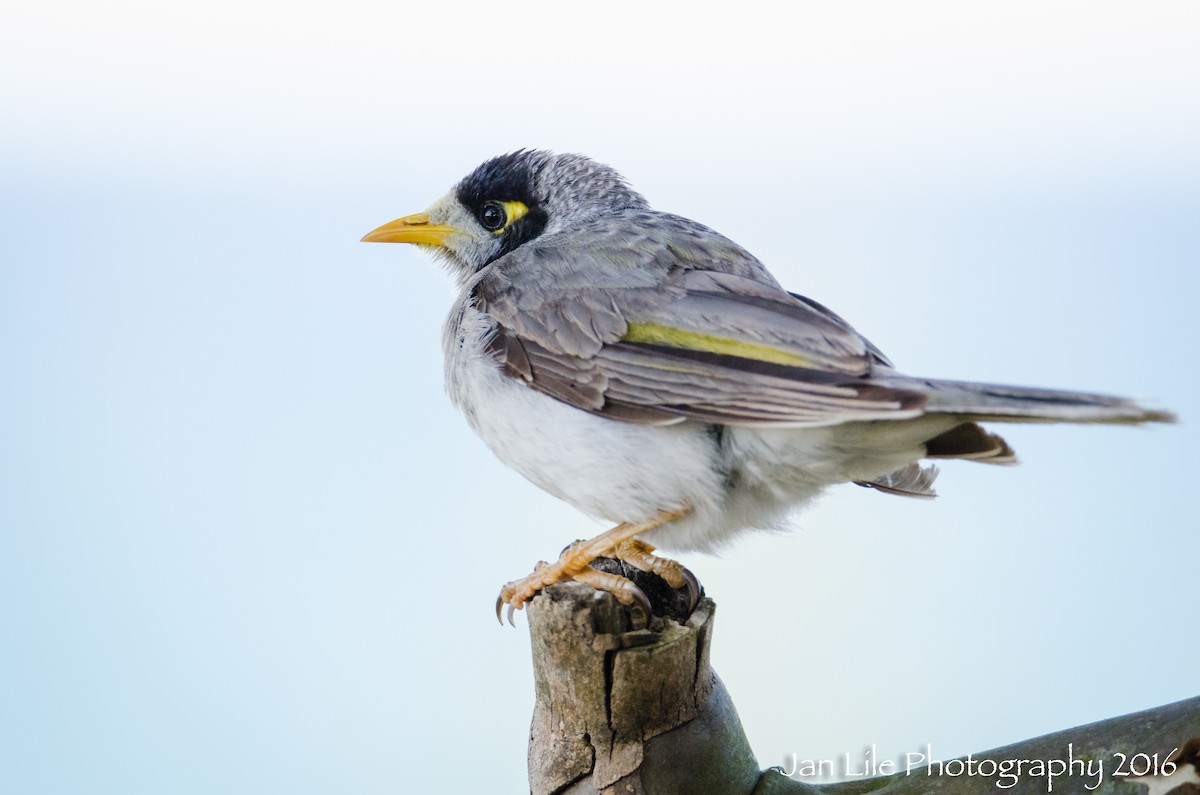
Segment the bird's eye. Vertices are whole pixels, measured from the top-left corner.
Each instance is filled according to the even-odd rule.
[[[496,202],[489,202],[483,205],[479,218],[482,225],[487,229],[491,231],[495,231],[501,229],[505,224],[507,219],[505,211],[502,205]]]

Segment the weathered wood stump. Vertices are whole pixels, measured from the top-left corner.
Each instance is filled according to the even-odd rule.
[[[893,776],[818,786],[787,776],[779,769],[762,771],[749,746],[730,697],[709,664],[715,604],[705,597],[689,615],[686,594],[676,594],[662,583],[641,583],[657,612],[644,627],[640,612],[623,607],[612,596],[574,582],[545,588],[528,606],[534,669],[536,702],[530,733],[528,767],[532,795],[784,795],[792,793],[907,795],[930,793],[969,795],[1004,793],[1099,793],[1137,795],[1146,788],[1113,773],[1122,756],[1158,754],[1159,761],[1191,736],[1200,736],[1200,697],[972,755],[974,774],[968,767],[943,763],[942,769],[905,768],[901,759]],[[1011,760],[1043,761],[1049,773],[1056,769],[1052,761],[1091,760],[1093,767],[1079,766],[1049,779],[1027,764],[1018,777],[1001,777],[1002,763]],[[1104,769],[1100,780],[1093,775],[1100,760]],[[1182,788],[1171,795],[1196,795]]]

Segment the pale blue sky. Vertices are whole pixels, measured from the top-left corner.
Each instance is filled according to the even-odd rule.
[[[905,501],[846,486],[798,517],[798,533],[749,539],[719,556],[686,559],[719,602],[714,664],[733,695],[763,767],[790,755],[832,757],[876,742],[886,758],[929,744],[948,757],[1195,695],[1196,633],[1180,631],[1193,599],[1197,309],[1200,244],[1200,53],[1193,44],[1200,15],[1193,3],[817,4],[606,4],[575,13],[553,4],[256,3],[47,3],[2,12],[0,53],[0,353],[0,791],[7,793],[383,793],[419,791],[450,769],[464,790],[522,792],[532,691],[526,629],[498,629],[490,612],[498,586],[597,526],[501,467],[443,398],[438,337],[452,285],[418,250],[356,242],[375,225],[423,207],[484,158],[523,145],[584,152],[619,168],[657,206],[715,226],[761,256],[788,287],[834,307],[911,373],[1130,393],[1179,412],[1184,424],[1150,429],[1019,427],[1003,431],[1025,462],[1013,469],[947,464],[934,503]]]

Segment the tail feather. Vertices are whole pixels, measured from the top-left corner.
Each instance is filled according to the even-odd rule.
[[[898,470],[871,480],[860,480],[854,481],[857,485],[878,490],[885,493],[918,498],[933,498],[938,495],[932,486],[940,470],[934,465],[924,467],[914,462]]]
[[[873,378],[875,385],[925,395],[924,414],[958,422],[948,430],[942,425],[923,444],[926,458],[967,460],[995,464],[1017,463],[1016,453],[1003,438],[979,426],[979,421],[1103,423],[1132,424],[1176,421],[1175,415],[1167,411],[1145,407],[1131,399],[1100,394],[966,382],[911,378],[897,374]],[[860,485],[887,493],[926,498],[937,496],[932,486],[937,470],[934,466],[925,467],[912,463],[881,477],[853,481]],[[908,420],[907,425],[915,430],[929,427],[920,420]]]
[[[881,379],[886,386],[923,392],[928,395],[926,413],[963,415],[970,420],[1008,422],[1060,422],[1137,424],[1151,422],[1173,422],[1177,419],[1171,412],[1142,406],[1132,399],[1107,395],[1058,390],[895,376]]]
[[[1017,464],[1017,457],[1015,452],[1002,437],[986,430],[974,422],[966,422],[925,442],[927,458],[956,458],[996,464]]]

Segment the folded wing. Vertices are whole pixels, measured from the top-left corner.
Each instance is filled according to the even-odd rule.
[[[507,269],[476,283],[474,304],[498,323],[490,348],[510,376],[578,408],[630,422],[667,423],[691,419],[728,424],[775,424],[816,427],[854,420],[899,419],[920,414],[927,400],[923,392],[872,383],[872,371],[890,365],[880,352],[842,320],[818,304],[790,294],[769,283],[729,273],[681,268],[667,271],[651,284],[605,288],[604,282],[620,284],[622,279],[569,280],[563,284],[522,285],[517,269]]]

